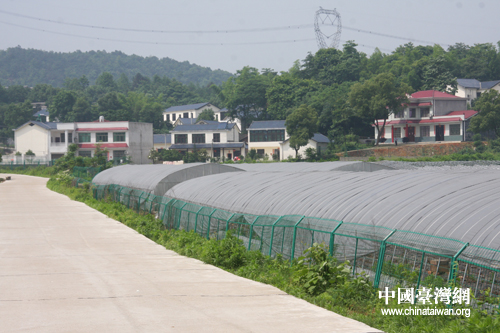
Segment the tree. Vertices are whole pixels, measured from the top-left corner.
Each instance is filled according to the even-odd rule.
[[[265,118],[267,111],[267,106],[266,91],[270,84],[270,79],[271,75],[266,74],[260,75],[257,69],[250,67],[245,67],[241,70],[237,71],[237,75],[228,79],[223,85],[221,92],[224,102],[233,118],[240,118],[242,125],[242,131],[246,131],[247,127],[252,120]]]
[[[214,111],[210,108],[202,111],[200,115],[198,116],[197,121],[202,120],[214,121],[215,119]]]
[[[100,86],[106,89],[108,89],[108,91],[116,91],[117,87],[116,83],[114,82],[114,78],[112,74],[108,72],[104,72],[100,75],[99,75],[96,81],[96,85]]]
[[[349,95],[349,101],[351,105],[361,117],[368,119],[376,128],[378,132],[376,143],[378,145],[388,117],[392,113],[396,113],[403,110],[405,106],[409,101],[407,95],[411,89],[405,84],[397,84],[395,76],[390,73],[382,73],[362,83],[357,83],[352,86]],[[382,125],[378,122],[383,119]]]
[[[109,92],[100,98],[97,103],[98,103],[97,111],[100,116],[104,116],[106,120],[115,121],[125,121],[130,119],[131,110],[124,107],[125,97],[121,94],[114,92]]]
[[[14,129],[31,120],[33,116],[33,108],[30,102],[28,101],[21,103],[16,103],[8,104],[4,112],[3,122],[9,131],[7,132],[9,137],[12,137],[13,135],[12,129]]]
[[[77,95],[75,92],[66,90],[60,90],[54,98],[50,108],[50,112],[51,120],[55,120],[56,118],[61,122],[66,122],[71,121],[70,116],[74,106],[77,99]]]
[[[499,137],[500,135],[500,93],[497,91],[492,89],[482,94],[480,98],[476,100],[474,109],[480,112],[476,116],[472,118],[470,125],[470,129],[475,133],[490,131],[494,131],[496,136]]]
[[[294,148],[296,153],[296,158],[297,158],[300,147],[307,145],[309,141],[317,130],[318,117],[316,111],[312,108],[304,104],[299,107],[290,114],[287,118],[285,123],[287,132],[290,137],[290,147]]]
[[[73,122],[85,122],[92,121],[91,106],[87,99],[83,96],[79,96],[76,100],[72,110],[70,114],[68,116],[69,120]]]

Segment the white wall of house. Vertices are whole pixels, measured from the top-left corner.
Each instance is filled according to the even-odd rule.
[[[15,131],[15,147],[16,151],[25,154],[28,150],[32,150],[36,157],[47,157],[49,153],[50,131],[39,126],[38,125],[30,126],[27,123],[25,126]]]
[[[204,110],[211,109],[214,111],[215,121],[220,121],[221,117],[220,116],[220,109],[213,105],[209,104],[197,110],[192,109],[181,111],[175,111],[165,112],[163,113],[163,117],[164,121],[167,121],[167,115],[169,115],[169,121],[173,124],[177,119],[182,118],[198,118],[198,117]],[[184,117],[186,112],[188,117]],[[175,115],[175,120],[173,119],[173,115]]]
[[[325,152],[327,148],[328,144],[326,143],[319,143],[313,140],[309,140],[308,144],[307,145],[300,148],[298,152],[303,158],[307,156],[306,155],[305,153],[308,148],[312,148],[316,149],[317,152],[318,150],[318,146],[322,152]],[[295,158],[296,153],[294,148],[290,147],[290,143],[289,140],[287,140],[281,144],[281,148],[282,150],[281,155],[281,159],[287,159],[290,157]]]

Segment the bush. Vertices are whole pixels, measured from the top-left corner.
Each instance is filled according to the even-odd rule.
[[[231,231],[227,231],[225,239],[222,240],[210,239],[205,246],[201,255],[201,260],[208,264],[214,265],[228,269],[236,269],[242,266],[245,263],[246,249],[243,245],[243,241],[233,235]]]

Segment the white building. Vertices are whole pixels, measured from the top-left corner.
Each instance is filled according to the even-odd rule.
[[[492,89],[496,90],[500,92],[500,80],[492,81],[481,82],[475,79],[457,79],[457,91],[455,94],[455,96],[466,98],[469,104],[475,99],[480,97],[482,93]]]
[[[244,143],[239,141],[239,137],[240,129],[236,124],[232,123],[212,121],[207,121],[201,120],[195,124],[185,125],[178,125],[172,130],[171,137],[172,144],[169,149],[175,149],[181,152],[191,152],[197,149],[206,149],[211,157],[228,159],[232,159],[237,156],[245,156],[246,147]]]
[[[147,158],[149,152],[153,145],[153,135],[152,124],[123,121],[103,121],[97,122],[86,122],[64,123],[30,121],[15,129],[15,150],[24,154],[31,149],[36,157],[50,160],[62,157],[68,150],[68,146],[73,143],[78,144],[78,156],[93,157],[97,143],[108,150],[108,160],[117,159],[129,156],[134,164],[143,164],[151,162]]]
[[[273,155],[277,155],[280,160],[290,157],[295,157],[295,149],[291,148],[289,142],[289,136],[286,131],[285,120],[273,120],[269,121],[253,121],[248,130],[248,150],[255,149],[259,157],[263,157],[267,154],[271,159]],[[305,151],[309,148],[314,148],[319,153],[326,150],[330,141],[327,137],[319,133],[315,133],[306,146],[301,147],[298,152],[300,155],[305,156]]]
[[[221,118],[221,110],[217,107],[209,103],[197,103],[199,104],[194,104],[177,106],[173,106],[164,110],[163,113],[163,117],[164,121],[173,124],[180,118],[197,118],[205,110],[211,109],[214,113],[215,121],[219,121]]]

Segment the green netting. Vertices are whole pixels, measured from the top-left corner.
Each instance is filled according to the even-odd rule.
[[[231,231],[237,237],[242,240],[247,249],[260,251],[266,255],[275,256],[280,254],[286,259],[296,259],[315,243],[325,244],[331,255],[342,261],[348,261],[354,275],[362,273],[366,274],[377,288],[393,288],[397,285],[411,287],[445,284],[451,279],[456,280],[463,287],[468,287],[477,296],[480,291],[490,288],[493,295],[500,296],[500,251],[479,246],[467,244],[458,240],[375,226],[295,215],[287,215],[281,216],[234,213],[212,207],[207,207],[116,185],[92,185],[95,198],[101,200],[107,197],[138,211],[152,213],[163,222],[166,228],[193,231],[206,238],[224,239],[227,231]],[[76,179],[75,187],[85,181]]]
[[[97,174],[101,171],[101,167],[74,167],[73,170],[73,176],[75,177],[82,178],[86,179],[90,181]]]
[[[397,230],[387,241],[388,244],[399,245],[407,248],[434,254],[451,258],[457,254],[466,243],[456,240],[442,237],[432,236],[414,232]]]

